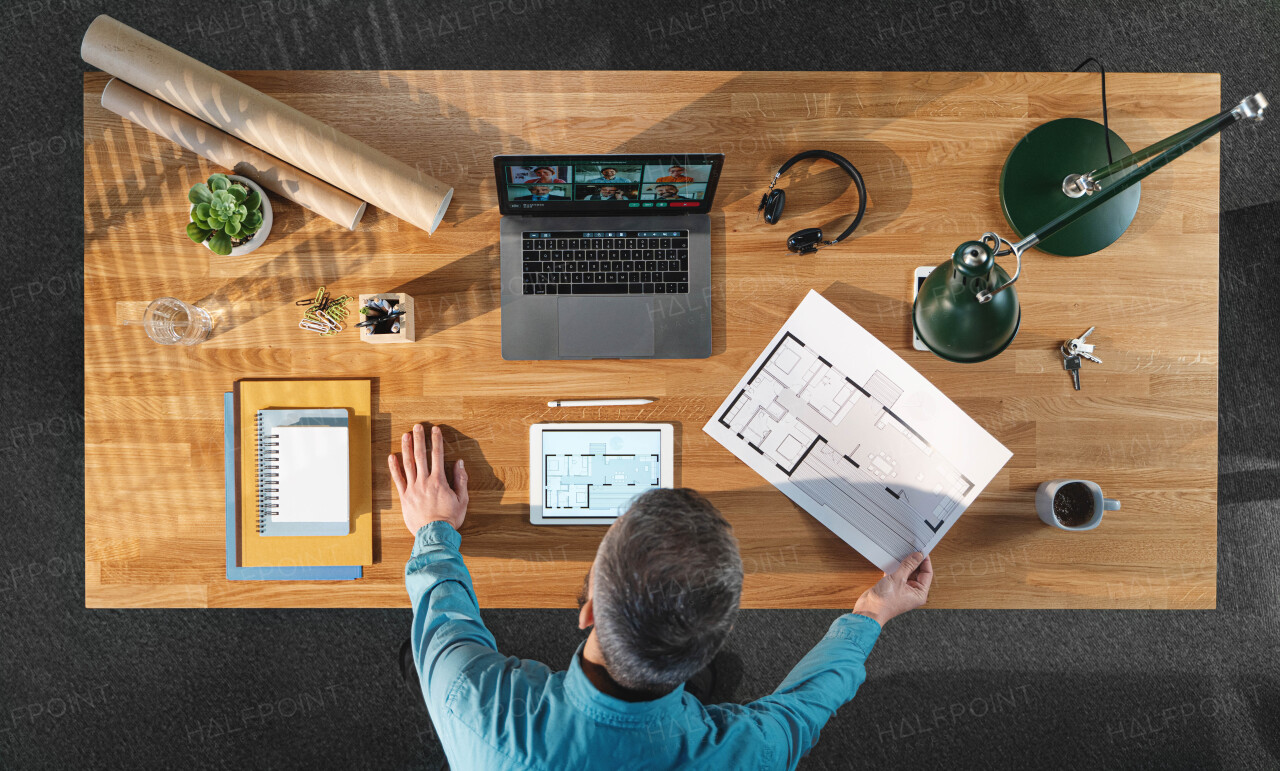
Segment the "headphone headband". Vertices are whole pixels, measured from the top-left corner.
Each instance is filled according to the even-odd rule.
[[[812,158],[824,158],[842,167],[851,177],[859,174],[852,163],[838,154],[826,150],[816,149],[802,152],[795,155],[783,163],[777,172],[777,176],[784,174],[797,162]]]

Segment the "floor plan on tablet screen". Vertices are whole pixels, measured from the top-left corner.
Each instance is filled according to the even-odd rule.
[[[656,430],[612,431],[591,431],[564,429],[545,429],[542,436],[543,487],[543,515],[547,517],[616,516],[624,513],[632,498],[640,493],[660,486],[660,432]]]
[[[811,291],[706,425],[707,432],[881,569],[891,571],[908,553],[918,550],[928,553],[1011,456],[1010,452],[897,355],[817,293]]]

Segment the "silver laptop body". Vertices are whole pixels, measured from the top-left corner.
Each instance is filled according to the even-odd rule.
[[[508,360],[620,358],[705,358],[711,355],[710,215],[702,214],[670,217],[503,217],[501,227],[501,292],[502,356]],[[579,231],[635,232],[664,231],[689,231],[689,292],[681,294],[599,295],[523,295],[522,272],[522,233],[538,231]]]
[[[712,349],[710,216],[705,213],[661,213],[653,211],[646,215],[607,214],[559,216],[552,212],[544,214],[506,214],[501,221],[500,249],[502,357],[508,360],[607,359],[640,358],[670,359],[710,357]],[[529,294],[525,265],[531,233],[564,233],[568,232],[644,234],[688,232],[688,290],[665,294],[642,292],[632,283],[629,294],[594,294],[589,286],[573,286],[571,294]],[[508,179],[512,200],[529,200]],[[512,156],[497,156],[494,164],[509,163]],[[574,184],[559,185],[573,194]],[[503,198],[503,209],[514,208]],[[503,185],[502,173],[499,169],[499,187]],[[709,191],[714,192],[714,178]]]

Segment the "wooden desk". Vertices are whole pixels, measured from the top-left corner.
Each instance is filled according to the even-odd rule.
[[[1211,140],[1142,183],[1142,206],[1127,235],[1098,256],[1070,259],[1031,252],[1018,288],[1024,311],[1021,333],[1007,353],[981,365],[956,365],[910,348],[911,273],[945,259],[958,243],[994,229],[1008,235],[995,188],[1004,157],[1019,136],[1050,118],[1099,114],[1098,76],[1091,74],[961,73],[394,72],[239,72],[236,77],[456,186],[456,197],[435,237],[373,209],[352,233],[278,198],[268,244],[245,258],[219,257],[185,239],[186,190],[215,168],[99,107],[104,74],[87,73],[84,82],[86,605],[91,606],[407,606],[402,574],[410,544],[382,459],[414,421],[440,421],[467,463],[474,489],[462,546],[484,607],[570,607],[604,528],[534,528],[527,523],[527,428],[532,422],[571,419],[671,421],[677,428],[677,483],[706,492],[736,526],[747,571],[743,603],[748,608],[846,608],[879,575],[871,565],[702,432],[703,423],[809,289],[814,287],[902,355],[1014,452],[1012,460],[933,553],[937,574],[930,605],[936,608],[1213,608],[1216,577],[1219,143]],[[500,357],[497,214],[491,160],[493,153],[674,151],[723,151],[727,157],[713,221],[714,356],[699,361],[505,362]],[[238,378],[338,375],[375,377],[374,472],[377,562],[353,583],[227,582],[224,578],[221,396]],[[1111,125],[1135,149],[1220,110],[1219,75],[1111,74],[1108,85]],[[298,330],[296,301],[323,285],[343,294],[403,290],[417,298],[417,344],[372,347],[349,333],[326,339]],[[802,259],[784,251],[785,236],[806,225],[838,232],[857,201],[841,174],[825,163],[788,174],[785,221],[773,228],[756,219],[757,200],[781,161],[811,146],[840,151],[862,169],[872,199],[863,226],[848,243]],[[1124,504],[1089,535],[1058,532],[1039,523],[1032,504],[1038,482],[1062,476],[1091,478]],[[194,348],[160,347],[120,320],[145,302],[166,294],[198,302],[219,316],[215,336]],[[1102,365],[1085,364],[1078,394],[1061,366],[1058,343],[1092,325]],[[552,411],[548,398],[656,396],[652,407]]]

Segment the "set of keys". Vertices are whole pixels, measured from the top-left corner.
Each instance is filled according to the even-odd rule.
[[[1071,374],[1075,391],[1080,389],[1079,372],[1083,358],[1099,364],[1103,362],[1092,353],[1096,346],[1085,342],[1086,338],[1096,329],[1092,326],[1079,337],[1069,340],[1060,347],[1064,360],[1063,367]]]

